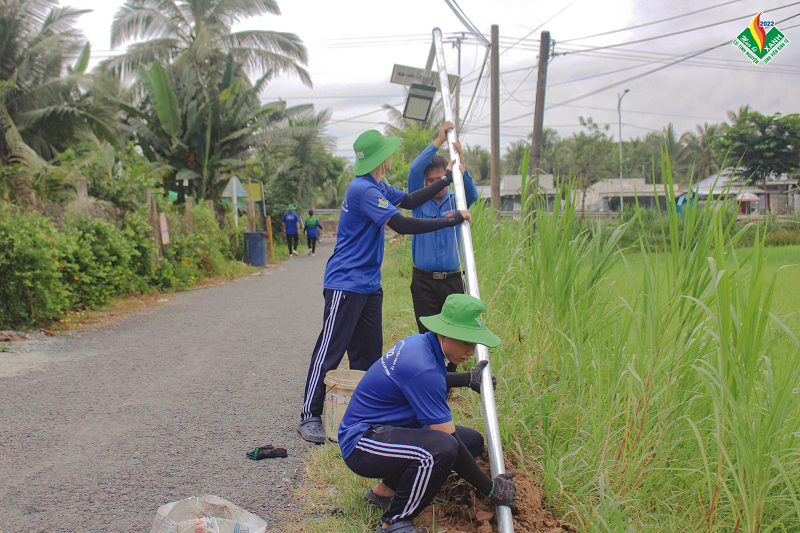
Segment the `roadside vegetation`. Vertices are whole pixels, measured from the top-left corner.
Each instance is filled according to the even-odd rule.
[[[640,209],[614,228],[579,218],[571,205],[516,221],[496,222],[489,208],[480,203],[473,207],[473,232],[482,298],[489,304],[489,325],[505,342],[491,353],[494,374],[498,376],[497,405],[504,450],[515,466],[540,480],[546,506],[579,531],[796,531],[800,529],[800,394],[800,343],[797,336],[798,245],[766,246],[776,228],[737,225],[728,213],[735,206],[712,201],[703,208],[691,207],[679,216],[672,202],[665,217],[653,218]],[[352,478],[336,461],[336,446],[325,446],[311,459],[310,468],[327,472],[316,496],[326,498],[335,515],[305,526],[307,531],[362,531],[376,520],[362,499],[368,483]],[[398,237],[388,245],[384,273],[386,346],[415,331],[408,287],[411,267],[410,242]],[[460,395],[455,407],[458,422],[482,428],[480,399],[474,395]],[[538,197],[528,197],[524,214],[537,205]]]

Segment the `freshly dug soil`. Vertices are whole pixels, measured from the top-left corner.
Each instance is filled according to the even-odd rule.
[[[430,529],[435,517],[435,531],[445,530],[449,533],[493,533],[498,531],[494,504],[464,481],[452,476],[445,485],[435,501],[435,505],[427,508],[414,522],[415,527],[427,527],[431,533],[436,533]],[[542,533],[556,533],[575,532],[574,528],[567,524],[562,524],[553,514],[542,507],[542,495],[538,484],[528,475],[519,471],[513,480],[517,489],[517,508],[512,511],[515,532]],[[488,455],[485,451],[477,460],[479,466],[490,476],[490,470]],[[507,471],[512,470],[511,465],[506,464]]]

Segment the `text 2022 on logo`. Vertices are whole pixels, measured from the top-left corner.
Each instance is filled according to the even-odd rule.
[[[788,38],[774,26],[774,21],[762,21],[761,16],[763,12],[759,12],[751,21],[750,25],[746,28],[733,40],[732,44],[744,54],[755,64],[761,63],[766,64],[770,62],[789,42]]]

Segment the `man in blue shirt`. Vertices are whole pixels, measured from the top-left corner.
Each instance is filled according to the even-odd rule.
[[[365,497],[386,510],[375,532],[398,533],[414,533],[411,521],[432,501],[453,470],[496,504],[515,506],[516,488],[511,480],[515,473],[501,474],[492,481],[477,465],[474,458],[483,452],[483,436],[474,429],[455,425],[446,398],[447,363],[459,364],[473,358],[477,342],[493,348],[501,342],[486,326],[486,306],[481,300],[465,294],[454,294],[448,297],[440,314],[421,318],[430,332],[411,336],[395,345],[368,370],[355,389],[339,427],[338,437],[343,459],[352,471],[363,477],[383,479]],[[479,391],[484,361],[470,373]]]
[[[470,219],[469,211],[455,211],[448,217],[426,220],[403,217],[395,206],[411,210],[426,202],[452,182],[451,172],[427,187],[408,194],[387,184],[384,179],[391,167],[393,153],[399,148],[401,138],[385,138],[376,129],[360,134],[354,144],[356,162],[354,166],[355,179],[350,184],[341,208],[335,249],[326,266],[324,278],[324,323],[313,353],[306,382],[301,419],[296,427],[303,438],[311,442],[325,442],[325,436],[321,421],[325,390],[324,378],[327,372],[336,368],[347,350],[351,370],[367,370],[381,355],[383,346],[382,329],[382,310],[381,267],[384,250],[384,224],[400,234],[415,234],[448,228]]]
[[[299,239],[300,221],[300,216],[294,211],[296,207],[293,203],[288,206],[289,211],[283,216],[282,223],[283,228],[289,248],[289,254],[299,255],[297,248]]]
[[[413,236],[412,247],[413,270],[411,285],[412,299],[419,332],[424,333],[428,331],[420,321],[420,317],[433,315],[439,313],[446,298],[451,294],[465,292],[460,263],[460,239],[457,228],[448,228],[439,231]],[[408,191],[413,192],[435,181],[445,174],[448,161],[436,153],[447,139],[447,131],[454,128],[453,123],[448,121],[441,126],[437,138],[415,158],[411,165],[408,177]],[[451,216],[456,209],[455,194],[447,187],[429,201],[413,210],[412,215],[417,218],[432,219]],[[468,209],[478,197],[478,192],[471,175],[462,163],[461,168],[465,189]],[[456,141],[455,146],[463,160],[460,144]]]

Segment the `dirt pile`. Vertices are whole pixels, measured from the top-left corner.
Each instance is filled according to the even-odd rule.
[[[429,507],[414,521],[415,527],[427,527],[431,533],[435,533],[431,526],[435,524],[435,531],[445,530],[449,533],[493,533],[498,531],[494,504],[475,490],[472,486],[452,475],[435,500],[435,506]],[[558,533],[575,532],[574,528],[567,524],[562,524],[553,514],[542,507],[542,496],[538,484],[528,475],[519,471],[514,479],[517,490],[517,508],[512,512],[515,532],[546,533]],[[485,452],[477,461],[480,467],[489,475],[490,470],[488,456]],[[511,466],[507,464],[507,470],[512,470]]]

